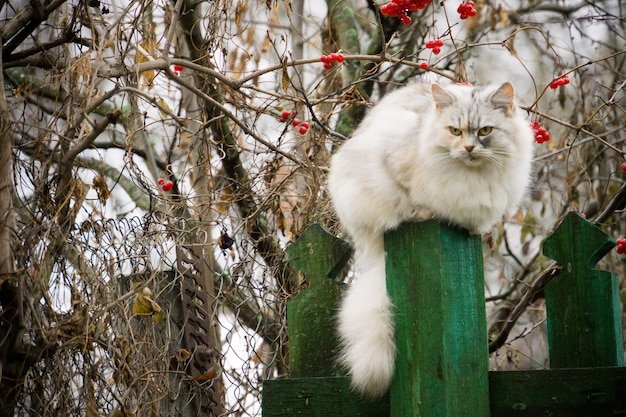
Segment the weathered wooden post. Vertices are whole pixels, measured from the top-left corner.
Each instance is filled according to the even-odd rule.
[[[395,307],[395,318],[397,351],[396,372],[390,392],[391,417],[489,417],[488,374],[488,345],[487,340],[482,249],[480,236],[471,236],[465,231],[431,221],[407,224],[385,235],[386,268],[388,293]]]
[[[612,272],[595,270],[595,264],[615,246],[614,239],[576,213],[570,212],[550,237],[545,240],[543,247],[544,254],[562,265],[563,269],[560,275],[547,285],[545,290],[550,361],[550,368],[564,368],[610,366],[623,366],[624,349],[622,339],[622,324],[618,280]]]

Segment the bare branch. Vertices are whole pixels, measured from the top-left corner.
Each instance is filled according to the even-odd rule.
[[[526,289],[518,300],[515,301],[514,307],[510,309],[505,307],[501,310],[499,314],[504,316],[505,318],[494,323],[489,331],[489,353],[494,352],[505,344],[509,334],[519,318],[530,304],[534,301],[539,293],[541,293],[547,284],[560,273],[563,267],[556,265],[549,267],[536,276],[533,281]]]

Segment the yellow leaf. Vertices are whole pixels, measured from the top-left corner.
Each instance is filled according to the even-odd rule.
[[[522,225],[520,239],[520,243],[525,243],[527,235],[533,236],[533,232],[536,228],[537,224],[535,217],[528,211],[524,217]]]
[[[133,304],[132,311],[133,315],[144,316],[152,314],[152,310],[150,304],[141,293],[138,293]]]
[[[506,28],[509,24],[509,15],[507,11],[503,9],[501,9],[499,15],[499,19],[502,26]]]
[[[145,287],[139,291],[138,289],[140,285],[139,283],[134,283],[133,286],[137,291],[135,300],[133,304],[132,311],[133,315],[140,316],[152,316],[152,322],[159,322],[163,321],[163,312],[160,306],[151,298],[152,292],[149,288]]]
[[[158,43],[153,38],[148,38],[139,44],[134,60],[136,65],[146,62],[155,57],[158,47]],[[156,74],[154,70],[148,70],[141,73],[149,87],[151,86]],[[145,54],[147,53],[150,57]]]
[[[163,312],[161,311],[157,312],[155,312],[152,316],[152,322],[154,323],[158,323],[163,322],[164,316]]]
[[[164,118],[166,118],[170,117],[173,113],[173,111],[168,105],[163,98],[158,98],[157,101],[159,111]]]

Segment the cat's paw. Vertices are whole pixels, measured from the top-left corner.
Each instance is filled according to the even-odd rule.
[[[425,221],[433,219],[436,217],[431,211],[425,208],[421,207],[414,207],[411,212],[411,219],[414,221]]]

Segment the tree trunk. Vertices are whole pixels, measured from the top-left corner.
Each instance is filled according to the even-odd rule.
[[[0,91],[0,306],[0,417],[13,416],[17,397],[17,391],[21,383],[21,379],[19,374],[23,373],[20,366],[16,366],[11,359],[14,342],[21,326],[20,313],[21,298],[14,273],[13,254],[11,246],[11,231],[13,227],[12,205],[13,193],[12,153],[13,137],[10,120],[10,112],[3,87]],[[0,86],[4,86],[3,72],[0,70]],[[2,65],[2,56],[0,52],[0,68]]]

